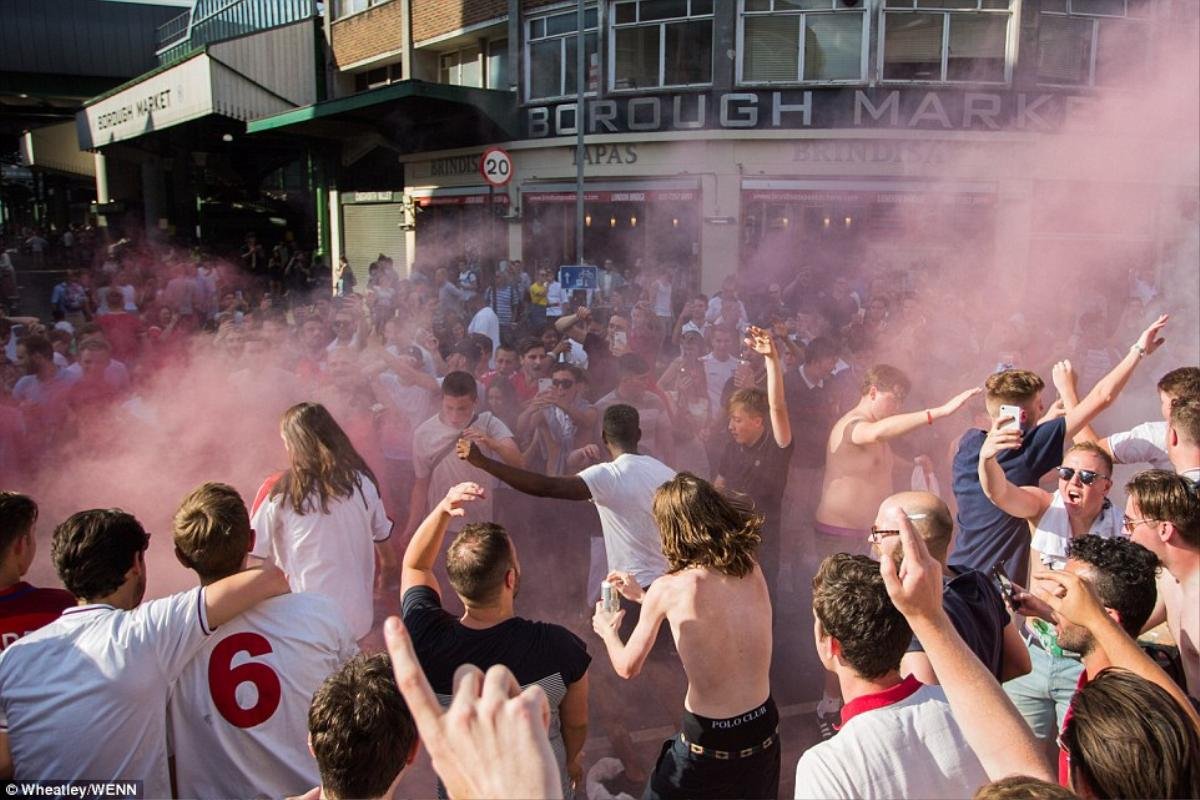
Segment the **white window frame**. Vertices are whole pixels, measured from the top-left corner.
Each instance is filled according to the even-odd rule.
[[[1011,85],[1013,71],[1017,56],[1018,35],[1021,0],[1010,0],[1009,9],[982,9],[982,0],[975,0],[976,9],[944,8],[918,6],[919,0],[901,0],[906,6],[892,5],[897,0],[879,0],[879,30],[877,46],[877,79],[880,84],[895,85],[980,85],[994,86]],[[952,80],[947,78],[950,31],[950,21],[956,15],[969,14],[996,15],[1007,15],[1004,76],[1002,81]],[[894,78],[885,78],[885,50],[887,17],[889,13],[937,15],[942,15],[942,38],[940,80],[917,80]]]
[[[485,62],[487,54],[487,42],[464,45],[453,49],[438,52],[438,82],[447,85],[463,86],[461,79],[463,62],[462,53],[472,49],[476,49],[476,61],[479,66],[481,86],[473,88],[486,88]],[[458,56],[458,61],[456,67],[458,82],[442,82],[443,69],[442,60],[449,56]]]
[[[640,22],[640,7],[642,0],[614,0],[608,9],[608,48],[607,85],[612,93],[633,93],[681,88],[702,87],[712,86],[712,72],[718,67],[715,53],[716,39],[715,14],[711,11],[705,14],[691,14],[692,0],[687,0],[687,16],[676,17]],[[666,40],[666,27],[674,23],[708,20],[713,26],[710,46],[714,52],[710,54],[710,74],[708,81],[686,84],[665,84]],[[659,36],[658,83],[654,86],[617,88],[615,75],[616,57],[616,31],[640,28],[649,28],[658,26]],[[635,15],[638,19],[630,23],[616,23],[616,11],[617,5],[633,4],[639,12]],[[711,0],[714,12],[718,0]]]
[[[537,20],[544,20],[567,13],[574,17],[578,14],[574,5],[548,13],[541,13],[527,17],[523,20],[522,67],[523,97],[525,102],[534,103],[551,102],[575,97],[575,93],[543,96],[532,96],[532,64],[531,51],[533,43],[558,39],[560,44],[560,71],[558,83],[560,90],[564,90],[567,71],[567,52],[566,39],[579,36],[577,28],[563,34],[544,35],[535,39],[531,36],[532,23]],[[602,41],[600,30],[599,8],[595,3],[585,6],[585,25],[584,36],[585,40],[588,33],[596,33],[596,53],[600,52]],[[586,27],[586,15],[591,12],[595,12],[597,18],[595,27]],[[584,97],[596,97],[596,92],[585,89]],[[585,57],[585,71],[590,68]],[[586,74],[580,79],[586,81]]]
[[[771,0],[771,11],[745,11],[745,0],[738,0],[738,18],[736,36],[736,47],[739,54],[736,65],[736,81],[738,85],[753,86],[815,85],[863,85],[869,82],[869,63],[872,14],[868,4],[853,8],[840,4],[840,0],[830,0],[830,10],[797,10],[789,9],[785,11],[775,9],[776,0]],[[810,16],[849,15],[858,13],[863,19],[860,68],[860,77],[852,79],[824,80],[804,78],[807,19]],[[744,78],[745,41],[744,26],[746,17],[785,16],[799,17],[800,34],[798,54],[797,76],[795,80],[753,81]]]
[[[390,1],[388,0],[363,0],[363,7],[352,11],[344,11],[344,7],[348,0],[334,0],[335,6],[334,10],[335,14],[334,21],[338,21],[344,19],[363,13],[375,7]]]
[[[1089,11],[1079,11],[1075,9],[1073,0],[1063,0],[1066,11],[1042,9],[1041,16],[1087,20],[1091,22],[1091,38],[1089,50],[1089,61],[1087,82],[1077,84],[1057,83],[1038,81],[1039,86],[1074,89],[1096,89],[1096,68],[1100,28],[1101,24],[1111,24],[1111,21],[1119,21],[1118,24],[1142,25],[1150,25],[1156,17],[1153,13],[1146,16],[1130,16],[1128,12],[1128,0],[1121,0],[1126,12],[1120,15],[1110,14],[1101,14]],[[1035,58],[1040,58],[1040,27]],[[1165,4],[1150,7],[1161,9]],[[1150,57],[1148,49],[1147,62]]]

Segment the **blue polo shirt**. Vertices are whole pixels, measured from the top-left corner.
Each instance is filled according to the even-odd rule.
[[[988,434],[983,430],[971,429],[962,436],[954,458],[952,470],[954,495],[958,506],[957,521],[959,532],[949,563],[956,568],[976,569],[987,574],[997,562],[1002,562],[1005,570],[1014,581],[1023,584],[1027,582],[1031,535],[1026,521],[1003,512],[986,497],[978,479],[978,464],[981,447]],[[1065,434],[1065,419],[1061,417],[1026,431],[1020,448],[1000,452],[997,459],[1010,482],[1019,486],[1035,486],[1047,472],[1061,464]]]

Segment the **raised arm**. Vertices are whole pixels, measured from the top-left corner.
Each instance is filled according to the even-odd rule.
[[[850,430],[850,439],[853,444],[862,445],[883,441],[901,436],[939,419],[952,415],[971,398],[981,393],[982,389],[977,387],[960,393],[940,406],[920,411],[893,415],[877,421],[862,421],[854,425]]]
[[[746,343],[756,351],[764,356],[766,371],[770,421],[776,443],[781,449],[791,445],[792,435],[787,409],[780,356],[769,331],[753,326],[748,329]]]
[[[1000,451],[1020,448],[1021,442],[1021,431],[1015,428],[1001,429],[1002,425],[1012,420],[1008,416],[994,421],[993,426],[981,447],[978,465],[978,475],[983,492],[999,509],[1012,516],[1028,520],[1037,520],[1050,505],[1051,495],[1037,486],[1017,486],[1009,481],[996,457]]]
[[[267,562],[246,569],[208,585],[204,591],[206,617],[210,628],[216,628],[254,607],[261,602],[273,597],[290,592],[287,576],[273,564]]]
[[[451,519],[465,515],[464,505],[482,499],[485,495],[483,488],[473,483],[461,483],[451,488],[443,499],[424,519],[407,545],[402,562],[401,579],[401,595],[416,586],[427,586],[440,593],[440,584],[433,570]]]
[[[620,639],[619,630],[625,611],[621,610],[614,612],[605,611],[602,601],[597,603],[593,619],[593,629],[602,639],[615,671],[622,678],[631,679],[639,674],[656,640],[660,627],[666,616],[666,607],[663,596],[667,582],[660,579],[651,584],[643,599],[641,612],[637,625],[625,644]]]
[[[954,716],[968,744],[979,759],[990,779],[995,780],[1014,774],[1026,775],[1053,783],[1055,776],[1044,749],[994,677],[956,632],[942,605],[942,581],[940,565],[930,555],[922,539],[915,534],[907,517],[900,508],[892,510],[890,522],[900,531],[903,559],[898,568],[893,558],[883,558],[880,563],[881,574],[894,605],[904,614],[940,681]]]
[[[521,469],[489,458],[483,454],[475,443],[461,438],[457,446],[457,454],[459,458],[488,473],[521,492],[535,496],[572,500],[591,500],[591,494],[585,482],[577,476],[550,476]]]
[[[1170,315],[1162,315],[1144,331],[1130,348],[1125,358],[1096,384],[1091,390],[1074,408],[1068,409],[1066,416],[1066,436],[1073,437],[1096,416],[1111,405],[1127,383],[1141,359],[1153,353],[1165,340],[1158,335],[1167,323]]]
[[[1077,376],[1069,359],[1055,363],[1052,369],[1052,380],[1059,394],[1059,399],[1064,410],[1064,416],[1079,405],[1077,390]],[[1111,452],[1106,439],[1102,442],[1090,424],[1084,424],[1073,436],[1074,443],[1078,444],[1086,441],[1099,443],[1111,456]]]

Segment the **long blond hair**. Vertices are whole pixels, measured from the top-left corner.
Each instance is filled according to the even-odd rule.
[[[754,551],[760,543],[763,518],[741,501],[726,497],[708,482],[691,473],[681,472],[657,489],[653,503],[653,516],[659,528],[662,549],[671,573],[693,566],[707,567],[735,577],[745,577],[755,566]]]
[[[282,495],[300,516],[319,508],[321,513],[328,513],[330,500],[346,498],[361,490],[361,475],[366,475],[378,492],[378,482],[373,472],[355,448],[344,431],[322,404],[305,402],[293,406],[283,413],[281,431],[289,452],[291,467],[271,489],[271,497]]]

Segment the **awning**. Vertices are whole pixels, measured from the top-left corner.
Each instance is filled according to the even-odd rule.
[[[346,97],[314,104],[255,120],[247,126],[249,134],[278,131],[331,140],[345,141],[366,135],[379,135],[398,155],[513,140],[517,133],[516,102],[512,92],[434,83],[410,78],[376,89]]]
[[[20,142],[21,163],[25,166],[51,170],[57,172],[89,177],[95,177],[95,158],[92,153],[81,151],[78,142],[75,122],[67,121],[26,131],[22,135]]]
[[[131,139],[214,114],[243,123],[313,102],[316,96],[315,75],[314,21],[306,20],[207,45],[173,64],[159,68],[87,102],[76,116],[80,149],[88,150]]]
[[[996,196],[996,187],[994,183],[961,181],[880,180],[796,179],[748,178],[742,180],[743,201],[776,202],[819,205],[834,202],[870,202],[888,205],[940,202],[958,205],[994,205]]]
[[[492,190],[485,186],[469,186],[465,187],[454,187],[412,190],[410,194],[418,207],[454,205],[487,205],[489,201],[494,204],[501,205],[507,205],[509,201],[506,191],[502,189]]]
[[[584,202],[694,201],[699,195],[699,183],[693,179],[637,180],[597,182],[599,181],[584,181]],[[522,195],[527,203],[573,203],[576,199],[576,187],[574,182],[547,182],[543,183],[529,182],[521,186]]]

